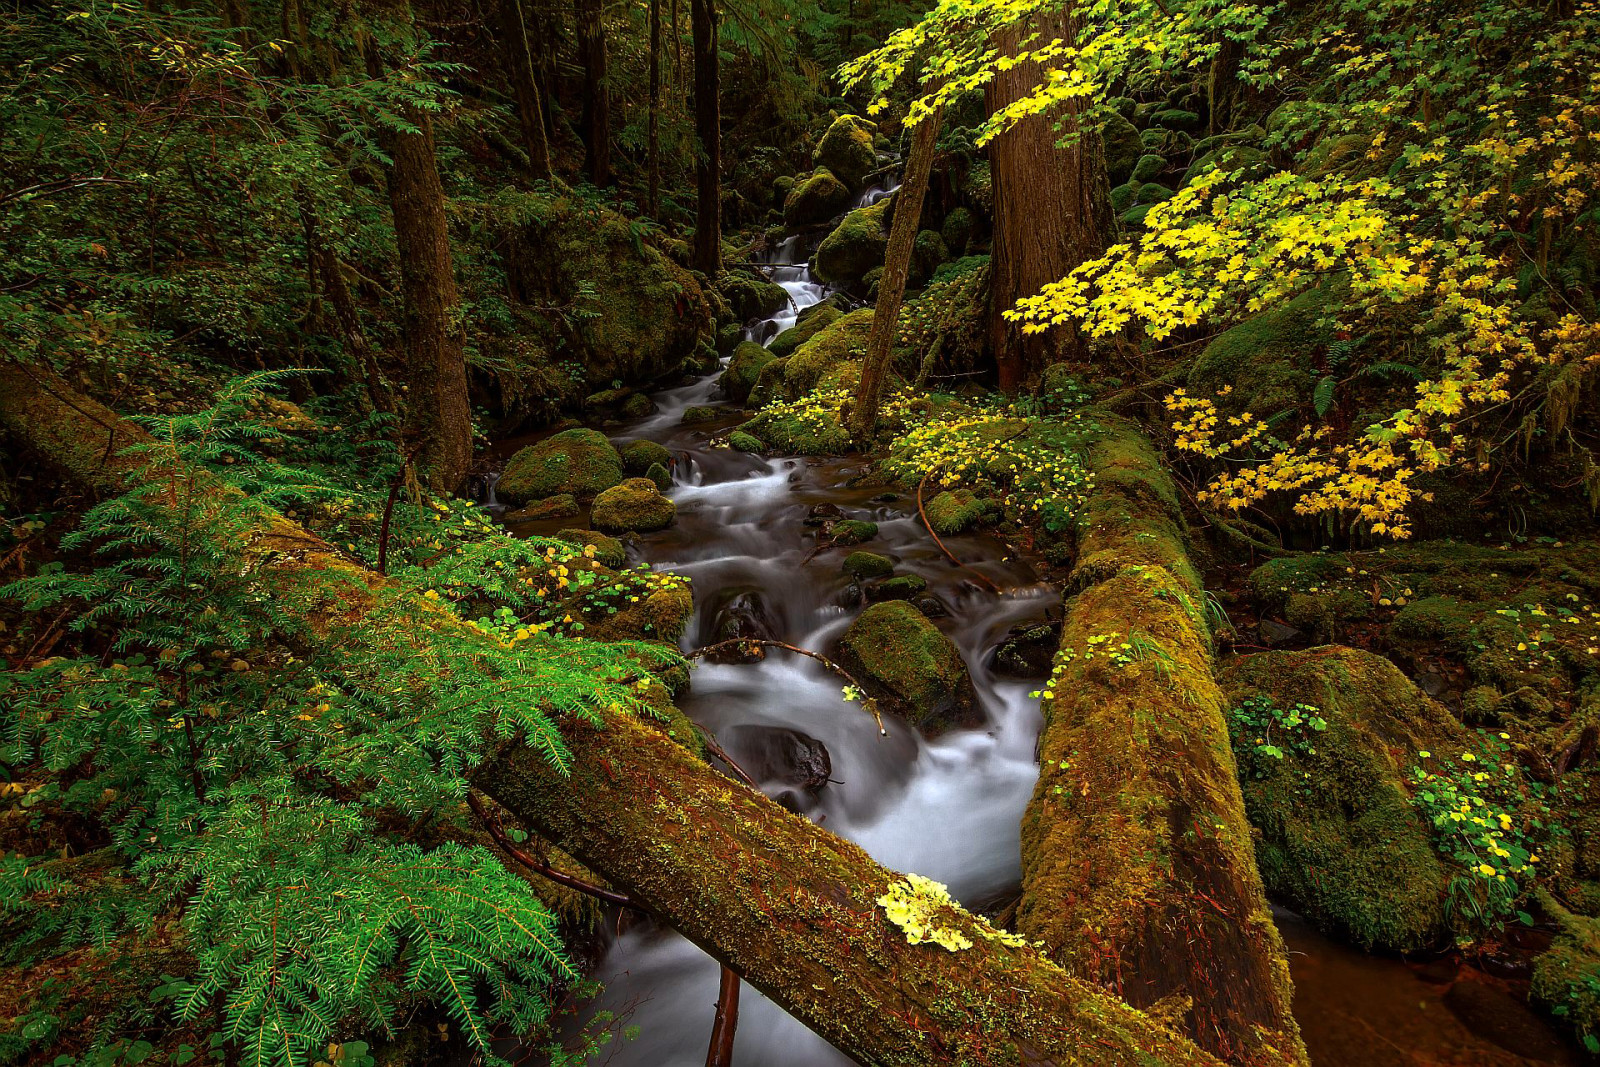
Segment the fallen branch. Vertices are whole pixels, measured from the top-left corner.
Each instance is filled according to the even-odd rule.
[[[888,735],[875,699],[868,695],[866,689],[843,667],[834,661],[816,652],[776,640],[755,638],[733,638],[694,650],[683,655],[685,659],[694,660],[722,650],[760,646],[774,647],[814,659],[845,680],[847,684],[860,693],[863,709],[874,717],[881,736]]]
[[[737,1024],[741,979],[733,970],[724,965],[721,969],[720,983],[714,1024],[707,1054],[706,1067],[733,1067],[733,1047]]]
[[[477,793],[469,791],[467,801],[474,814],[504,852],[532,872],[552,882],[608,903],[640,910],[629,897],[590,883],[558,869],[518,846],[488,811]]]
[[[931,470],[919,481],[916,498],[918,513],[925,528],[945,556],[958,567],[974,575],[995,594],[1001,593],[999,586],[985,575],[960,560],[945,544],[931,525],[926,513],[924,502],[924,492],[926,484],[934,472]]]

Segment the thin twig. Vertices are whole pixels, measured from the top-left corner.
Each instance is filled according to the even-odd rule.
[[[732,1067],[734,1039],[737,1025],[740,988],[741,981],[739,975],[724,964],[721,969],[720,985],[714,1024],[707,1054],[706,1067]]]
[[[960,568],[974,575],[994,593],[1000,594],[1001,590],[996,583],[958,558],[945,544],[933,528],[926,514],[924,503],[924,490],[927,482],[935,471],[931,470],[920,480],[917,491],[917,509],[923,525],[945,556]]]
[[[759,792],[759,786],[752,777],[719,744],[712,733],[698,723],[692,723],[694,727],[701,737],[705,748],[724,763],[742,783]]]
[[[535,873],[555,883],[609,903],[644,911],[626,895],[592,884],[560,870],[534,856],[514,843],[499,824],[488,812],[482,801],[475,792],[469,792],[467,798],[469,806],[503,851]]]
[[[866,694],[865,688],[843,667],[834,661],[816,652],[776,640],[755,638],[734,638],[696,649],[685,654],[684,659],[695,660],[724,649],[743,648],[748,650],[753,646],[767,646],[781,649],[809,657],[821,663],[831,671],[842,677],[851,686],[862,693],[863,708],[875,719],[881,736],[888,736],[874,698]]]

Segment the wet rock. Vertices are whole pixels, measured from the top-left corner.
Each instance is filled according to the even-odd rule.
[[[780,782],[814,794],[829,782],[832,774],[831,756],[822,742],[796,730],[781,727],[742,725],[729,731],[730,747],[736,749],[741,765],[750,776],[763,784]]]
[[[947,605],[939,597],[932,595],[915,596],[910,602],[921,614],[930,619],[949,617],[950,611]]]
[[[774,638],[778,628],[764,599],[757,590],[736,591],[714,610],[709,633],[705,635],[704,644],[714,644],[741,639],[769,640]],[[751,663],[766,659],[766,649],[758,644],[746,647],[732,648],[706,656],[709,661],[717,663]]]
[[[847,285],[862,281],[869,272],[883,265],[887,248],[891,201],[887,198],[874,205],[850,211],[834,230],[826,237],[818,248],[815,261],[815,275],[826,283]]]
[[[555,535],[558,539],[582,546],[593,546],[595,550],[593,557],[605,566],[614,569],[619,569],[625,566],[627,559],[626,551],[621,541],[606,534],[591,530],[569,529],[561,529]]]
[[[775,358],[769,350],[752,341],[744,341],[737,346],[727,368],[719,380],[723,393],[731,402],[742,405],[747,402],[762,369]]]
[[[728,438],[729,446],[740,451],[751,453],[758,453],[764,450],[764,446],[760,440],[752,435],[741,431],[734,431]]]
[[[873,522],[847,519],[841,519],[832,523],[827,527],[826,535],[831,544],[838,546],[846,546],[860,544],[876,538],[879,533],[878,524]]]
[[[833,122],[820,140],[813,154],[813,162],[817,167],[826,168],[852,191],[859,191],[867,174],[876,166],[876,154],[873,144],[873,136],[877,129],[876,124],[857,115],[842,115]]]
[[[831,503],[819,503],[808,509],[806,517],[803,521],[806,526],[821,526],[844,518],[844,512],[838,505]]]
[[[847,556],[842,565],[842,571],[856,581],[859,582],[892,574],[895,565],[889,558],[879,554],[863,551],[856,551]]]
[[[1258,623],[1257,630],[1264,644],[1272,647],[1296,643],[1306,639],[1306,634],[1297,628],[1271,619],[1261,619]]]
[[[786,199],[783,212],[785,225],[792,229],[800,229],[821,224],[835,217],[849,207],[851,196],[850,189],[825,167],[818,167],[809,178],[795,184]]]
[[[685,409],[680,420],[682,424],[695,424],[714,420],[721,414],[716,408],[708,406],[692,406]]]
[[[550,519],[568,518],[580,514],[580,508],[575,498],[569,494],[562,494],[535,501],[523,507],[506,513],[503,520],[509,523],[516,523]]]
[[[767,347],[767,351],[774,357],[779,359],[792,355],[799,346],[843,316],[845,312],[833,305],[822,305],[806,310],[811,313],[799,319],[796,325],[780,333]]]
[[[659,463],[655,463],[645,472],[645,477],[655,484],[658,489],[664,493],[670,490],[673,484],[672,476],[668,469]]]
[[[594,430],[578,428],[564,431],[517,452],[508,463],[496,486],[497,497],[510,504],[517,505],[558,494],[570,494],[579,500],[588,500],[623,481],[622,458],[604,435]]]
[[[675,504],[662,495],[656,484],[647,478],[630,478],[596,497],[591,514],[591,522],[596,528],[606,532],[647,531],[662,529],[672,524],[675,518]]]
[[[997,673],[1010,676],[1037,677],[1049,673],[1059,643],[1060,627],[1058,623],[1023,625],[1012,628],[995,652],[991,665]]]
[[[654,412],[656,406],[648,396],[642,393],[635,393],[622,403],[617,413],[624,419],[637,419],[645,417]]]
[[[644,476],[651,466],[657,464],[670,468],[674,461],[672,453],[663,445],[647,439],[640,439],[627,444],[619,451],[623,468],[626,473],[633,476]]]
[[[840,642],[840,658],[861,683],[917,727],[948,724],[969,714],[975,700],[972,683],[957,647],[913,606],[900,600],[871,605],[851,625]]]
[[[727,301],[736,319],[743,321],[768,317],[784,307],[788,300],[788,293],[779,285],[759,277],[748,271],[734,270],[725,272],[718,278],[717,289]]]
[[[877,602],[888,601],[908,601],[926,591],[928,582],[920,576],[912,574],[888,578],[865,587],[865,593],[868,600]]]

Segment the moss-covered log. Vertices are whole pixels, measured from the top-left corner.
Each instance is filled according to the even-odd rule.
[[[1202,1047],[1232,1062],[1255,1064],[1305,1063],[1305,1054],[1290,1010],[1291,988],[1284,950],[1263,895],[1224,717],[1224,699],[1213,678],[1199,582],[1186,556],[1181,516],[1173,488],[1152,450],[1131,422],[1095,415],[1088,447],[1096,480],[1080,535],[1072,586],[1081,590],[1069,606],[1044,709],[1045,722],[1039,745],[1041,776],[1023,821],[1023,897],[1017,917],[1021,933],[1044,941],[1052,955],[1076,974],[1120,993],[1129,1003],[1167,1014]]]
[[[573,725],[567,733],[577,764],[570,778],[558,775],[539,755],[515,744],[503,747],[483,766],[477,781],[485,791],[634,898],[651,908],[841,1049],[867,1064],[992,1064],[1216,1067],[1215,1058],[1140,1012],[1065,973],[1034,951],[993,940],[967,913],[951,910],[941,918],[974,944],[954,954],[932,944],[911,945],[875,902],[898,877],[855,846],[718,775],[677,742],[641,721],[616,716],[602,729]],[[0,362],[0,422],[56,465],[101,491],[116,491],[133,463],[118,451],[147,439],[142,432],[44,370]],[[272,516],[248,547],[267,577],[318,568],[351,576],[343,602],[325,606],[330,612],[355,614],[373,606],[387,579],[362,569],[289,520]],[[486,639],[436,603],[413,595],[400,601],[414,628],[460,627],[465,639]]]

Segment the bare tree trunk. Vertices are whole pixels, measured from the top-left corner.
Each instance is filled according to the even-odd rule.
[[[696,268],[712,279],[721,270],[720,130],[718,18],[714,0],[690,0],[694,58],[694,96],[695,126],[699,150],[696,162],[697,208],[693,261]]]
[[[1087,350],[1081,335],[1069,326],[1036,334],[1024,334],[1018,325],[1004,319],[1003,312],[1104,250],[1110,223],[1102,140],[1096,131],[1082,130],[1071,146],[1058,149],[1055,122],[1064,119],[1063,133],[1078,130],[1079,103],[1072,103],[1056,115],[1031,115],[990,143],[994,198],[994,236],[991,260],[989,340],[995,356],[1001,390],[1013,394],[1055,358],[1083,359]],[[1027,95],[1044,75],[1038,63],[1027,62],[997,73],[984,92],[991,113]],[[1042,16],[1037,26],[1014,26],[997,35],[996,45],[1004,55],[1014,53],[1029,30],[1037,30],[1044,43],[1055,37],[1072,43],[1080,29],[1077,17],[1061,12]]]
[[[525,18],[520,0],[499,0],[498,11],[508,79],[512,86],[524,143],[534,177],[548,181],[552,178],[549,145],[527,34]]]
[[[610,159],[610,107],[607,68],[607,49],[602,18],[603,12],[600,0],[577,0],[577,36],[578,58],[583,69],[582,126],[585,143],[585,172],[594,186],[603,187],[611,182]]]
[[[647,142],[647,185],[646,212],[653,218],[659,218],[660,212],[659,189],[660,181],[659,126],[660,96],[660,0],[649,0],[648,115]]]
[[[897,191],[886,257],[851,421],[852,436],[862,443],[872,438],[889,368],[890,356],[927,188],[942,115],[942,104],[914,128],[901,188]]]
[[[397,132],[388,138],[392,162],[388,182],[400,263],[407,350],[407,435],[420,443],[419,462],[435,492],[452,492],[464,478],[472,461],[471,415],[461,334],[459,298],[453,272],[443,190],[436,164],[431,118],[425,112],[407,107],[403,115],[417,132]]]
[[[574,756],[570,777],[554,771],[542,756],[515,742],[505,742],[482,764],[475,782],[501,804],[678,929],[847,1054],[871,1065],[986,1063],[1108,1067],[1219,1067],[1218,1060],[1102,991],[1070,976],[1032,950],[995,941],[965,912],[940,913],[937,920],[972,940],[972,947],[953,953],[931,944],[911,945],[875,902],[897,878],[858,848],[755,792],[736,787],[660,729],[634,717],[608,715],[602,727],[574,722],[563,725]],[[447,610],[362,568],[296,524],[267,511],[242,548],[268,589],[314,570],[322,581],[344,580],[340,597],[309,601],[307,636],[333,646],[349,638],[348,619],[383,612],[398,635],[434,630],[468,643],[490,640]],[[0,424],[55,464],[102,492],[118,492],[141,461],[121,451],[151,438],[48,370],[0,361]],[[218,479],[216,492],[237,492]]]

